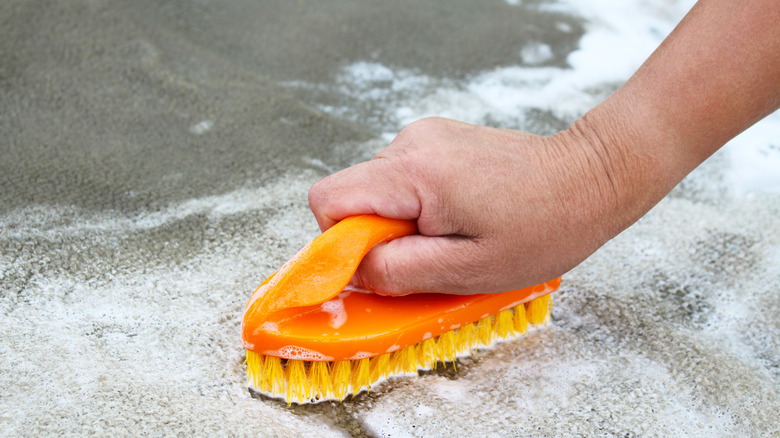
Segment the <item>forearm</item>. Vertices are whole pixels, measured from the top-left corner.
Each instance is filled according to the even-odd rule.
[[[661,141],[677,155],[685,151],[685,173],[699,164],[725,143],[746,128],[778,108],[780,104],[780,4],[775,0],[757,0],[742,2],[723,0],[703,0],[696,5],[675,30],[626,85],[624,92],[639,104],[644,106],[647,114],[660,127]]]
[[[564,135],[586,140],[596,150],[589,152],[604,162],[613,193],[606,195],[607,203],[615,208],[606,234],[615,234],[635,221],[673,188],[681,179],[734,136],[780,106],[780,4],[775,0],[736,2],[721,0],[703,0],[698,3],[672,33],[635,74],[612,96],[571,127]]]

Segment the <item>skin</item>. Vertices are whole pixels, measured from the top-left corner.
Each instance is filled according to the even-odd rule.
[[[546,138],[518,131],[489,128],[438,118],[422,119],[404,128],[387,148],[370,160],[331,175],[311,186],[308,201],[322,231],[348,216],[366,213],[417,221],[420,234],[397,239],[375,248],[363,260],[353,281],[384,296],[421,292],[439,292],[463,294],[508,291],[550,280],[575,267],[610,239],[635,222],[679,183],[686,175],[737,134],[780,107],[780,8],[775,0],[727,1],[700,0],[655,52],[619,90],[564,131]]]

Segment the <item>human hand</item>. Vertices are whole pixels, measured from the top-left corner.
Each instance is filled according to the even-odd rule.
[[[748,7],[732,2],[702,0],[635,74],[618,91],[563,132],[544,138],[516,131],[487,128],[441,119],[424,119],[407,126],[386,149],[371,160],[336,173],[315,184],[309,192],[309,203],[323,231],[347,216],[372,213],[393,218],[416,220],[420,234],[397,239],[375,248],[364,259],[356,274],[356,282],[379,293],[393,295],[417,292],[475,293],[505,291],[547,281],[569,270],[648,211],[695,167],[745,128],[780,107],[780,41],[779,10],[774,0],[755,1]]]
[[[416,220],[420,234],[397,239],[376,247],[363,260],[354,278],[360,285],[381,294],[396,295],[418,292],[474,293],[507,291],[547,281],[560,275],[578,264],[616,233],[610,209],[616,205],[614,183],[591,141],[570,132],[547,138],[516,131],[482,127],[440,118],[418,120],[404,129],[389,146],[370,160],[329,176],[316,183],[309,192],[309,202],[322,231],[350,215],[374,213],[386,217]]]

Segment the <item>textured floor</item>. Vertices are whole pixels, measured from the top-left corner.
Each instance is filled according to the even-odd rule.
[[[550,325],[458,362],[457,368],[387,382],[346,402],[292,407],[246,391],[239,328],[243,305],[257,284],[318,233],[305,199],[309,185],[326,174],[371,157],[408,121],[430,114],[547,134],[562,128],[620,84],[682,15],[691,2],[647,2],[599,18],[570,5],[547,2],[400,1],[270,2],[236,1],[11,1],[0,5],[0,436],[92,435],[301,436],[772,436],[780,433],[780,193],[762,189],[760,174],[749,191],[739,184],[746,163],[735,146],[715,155],[639,222],[563,278]],[[743,144],[765,162],[780,159],[777,113]],[[609,50],[593,48],[610,35],[621,42]],[[593,15],[607,2],[593,1]]]

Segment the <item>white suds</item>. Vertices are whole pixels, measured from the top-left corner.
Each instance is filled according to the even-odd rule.
[[[321,310],[329,314],[330,315],[329,326],[335,329],[340,328],[347,320],[347,313],[344,307],[344,303],[342,297],[339,296],[321,304]]]
[[[296,346],[286,346],[274,351],[269,350],[262,352],[265,354],[282,358],[295,360],[314,361],[332,361],[333,357],[324,355],[318,352],[300,347]]]
[[[209,120],[204,120],[190,127],[190,132],[197,135],[201,135],[209,131],[214,125],[213,121]]]

